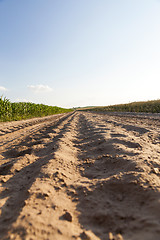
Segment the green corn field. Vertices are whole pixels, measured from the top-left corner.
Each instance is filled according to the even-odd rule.
[[[153,101],[136,102],[134,102],[126,104],[120,104],[107,106],[101,107],[96,107],[88,108],[85,110],[95,111],[99,112],[97,111],[114,112],[137,112],[154,113],[160,113],[160,100],[151,100]]]
[[[71,109],[66,109],[55,106],[49,106],[42,104],[38,104],[27,102],[13,102],[15,103],[10,102],[10,100],[5,97],[0,97],[0,122],[18,120],[31,118],[36,117],[41,117],[55,114],[69,112],[74,110]]]

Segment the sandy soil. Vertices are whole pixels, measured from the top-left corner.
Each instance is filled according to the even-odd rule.
[[[64,114],[37,119],[0,124],[0,239],[33,240],[112,240],[160,240],[160,234],[160,127],[160,118],[145,115],[101,114],[82,112],[73,112],[75,113]]]

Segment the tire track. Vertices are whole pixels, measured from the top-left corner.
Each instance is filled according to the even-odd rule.
[[[6,130],[3,131],[2,128],[3,128],[3,124],[1,123],[0,131],[2,131],[5,133],[1,135],[0,141],[0,150],[1,148],[3,149],[6,145],[8,146],[13,144],[13,141],[16,142],[23,138],[24,137],[25,139],[26,135],[30,135],[49,125],[52,125],[58,123],[59,120],[64,118],[64,120],[67,115],[70,115],[70,113],[67,114],[60,114],[47,117],[39,119],[25,120],[24,119],[22,124],[20,120],[20,122],[16,124],[16,127],[13,126],[14,122],[8,123],[7,124],[7,129],[9,129],[8,131]]]
[[[23,163],[23,155],[19,154],[22,159],[20,159],[20,167],[19,165],[20,170],[16,171],[10,172],[8,181],[1,180],[2,185],[1,189],[0,198],[2,201],[1,213],[0,218],[0,239],[10,239],[10,233],[8,236],[7,234],[12,225],[16,220],[25,205],[28,198],[30,196],[29,191],[32,185],[41,174],[42,167],[46,165],[50,160],[54,158],[54,151],[58,146],[58,141],[63,135],[66,130],[66,128],[69,123],[69,119],[73,116],[71,114],[64,117],[66,118],[60,119],[60,121],[57,125],[59,129],[56,135],[53,140],[49,142],[47,146],[39,150],[36,155],[32,156],[32,162],[24,166]],[[41,132],[39,134],[42,139],[45,138],[45,134],[52,133],[55,127],[52,122],[52,126],[46,127],[46,129],[41,129]],[[20,142],[19,145],[20,147],[26,143],[28,143],[28,139],[23,139],[23,142]],[[24,236],[24,228],[20,226],[18,229],[20,228],[22,232]],[[24,151],[24,156],[26,153]],[[11,236],[14,234],[12,232]]]
[[[123,234],[124,239],[152,239],[153,235],[158,240],[159,233],[160,215],[158,211],[159,206],[158,201],[160,197],[159,188],[160,181],[156,174],[151,174],[151,168],[149,168],[145,161],[145,155],[142,159],[142,156],[145,152],[145,148],[140,145],[137,136],[133,140],[133,135],[130,136],[130,132],[114,128],[110,126],[110,122],[103,125],[95,116],[94,119],[92,114],[82,114],[79,118],[79,134],[78,139],[75,143],[80,149],[79,159],[81,167],[81,174],[89,180],[88,187],[87,185],[76,188],[79,198],[79,202],[76,208],[81,212],[79,220],[81,224],[87,229],[92,229],[95,235],[104,240],[106,239],[109,232],[111,232],[115,235]],[[129,150],[125,151],[122,148],[118,148],[122,145]],[[132,143],[130,140],[132,136]]]

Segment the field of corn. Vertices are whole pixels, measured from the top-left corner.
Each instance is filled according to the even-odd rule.
[[[126,104],[121,104],[108,106],[100,107],[94,107],[88,108],[85,110],[96,111],[100,111],[117,112],[138,112],[155,113],[160,113],[160,100],[152,100],[154,101],[137,102],[130,103]]]
[[[10,121],[17,120],[26,119],[34,117],[41,117],[50,115],[55,114],[69,112],[73,110],[71,109],[66,109],[55,106],[49,106],[42,104],[37,104],[26,102],[16,102],[12,103],[9,99],[1,97],[0,100],[0,121]]]

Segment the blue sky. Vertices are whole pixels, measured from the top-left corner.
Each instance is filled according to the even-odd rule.
[[[0,0],[0,95],[6,96],[12,101],[28,101],[66,107],[97,105],[106,105],[145,100],[159,99],[160,79],[160,0],[51,0]]]

